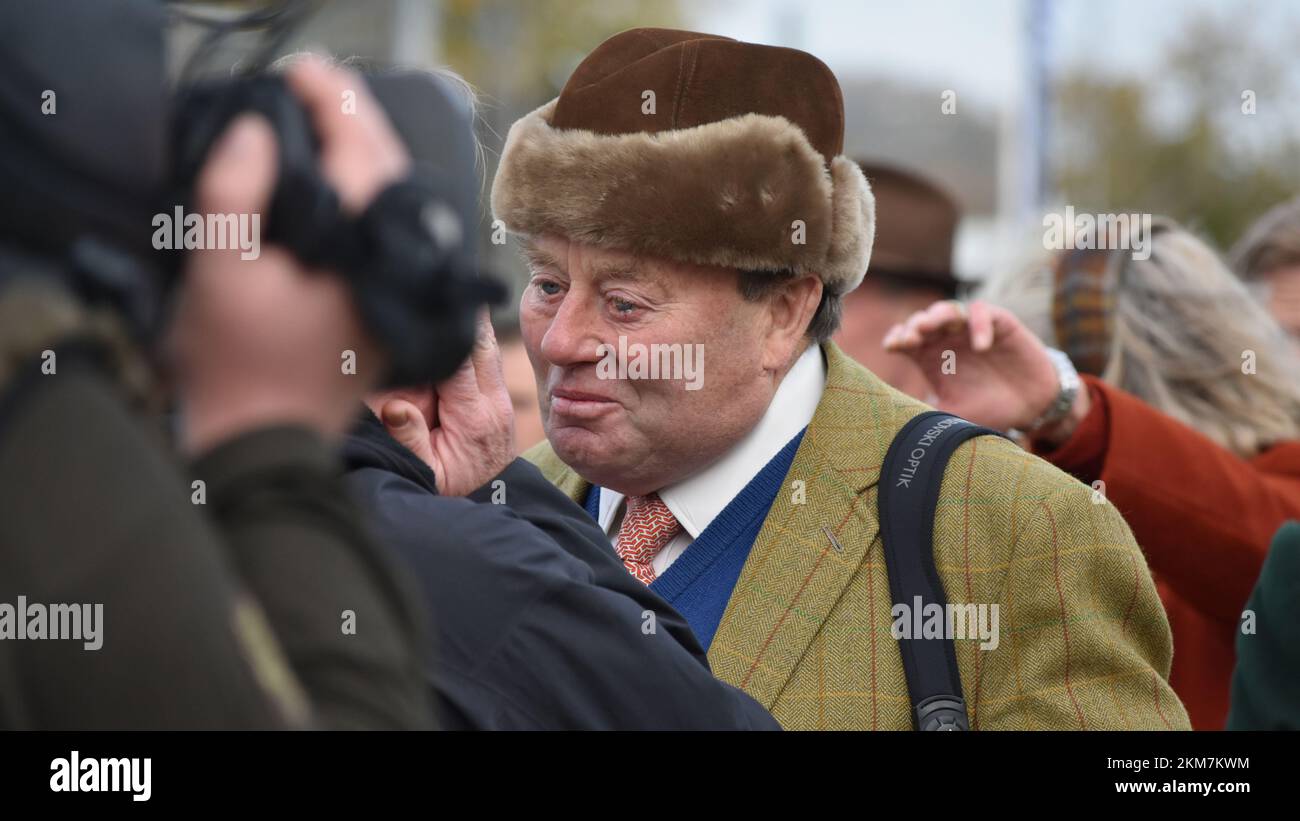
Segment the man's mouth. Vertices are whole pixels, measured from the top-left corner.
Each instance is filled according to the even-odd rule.
[[[575,419],[593,419],[613,411],[621,405],[618,401],[605,395],[571,389],[558,388],[551,390],[551,413]]]

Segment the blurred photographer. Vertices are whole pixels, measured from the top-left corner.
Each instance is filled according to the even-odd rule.
[[[134,41],[156,50],[161,14],[151,3],[83,2],[75,5],[11,4],[0,10],[7,43],[0,83],[0,188],[7,192],[0,224],[0,605],[17,605],[0,613],[0,724],[9,728],[426,727],[433,719],[418,657],[423,621],[380,551],[366,538],[341,486],[331,444],[345,428],[363,394],[378,385],[386,360],[363,327],[346,284],[332,271],[310,270],[284,248],[265,243],[258,258],[246,261],[237,249],[189,252],[167,341],[176,381],[188,478],[142,411],[150,374],[123,301],[99,298],[115,270],[129,281],[137,269],[100,264],[98,279],[83,277],[85,258],[116,259],[102,249],[149,225],[150,202],[139,193],[156,181],[157,129],[124,127],[148,107],[135,90],[163,83]],[[346,214],[357,215],[409,171],[407,153],[357,75],[307,60],[284,76],[319,138],[319,169]],[[200,171],[192,204],[198,213],[266,214],[277,179],[277,135],[261,116],[241,115],[218,137]],[[35,616],[79,605],[76,642]],[[340,351],[354,351],[359,364],[354,376],[339,372]],[[338,102],[344,90],[358,95],[357,113],[344,116]],[[58,114],[41,116],[47,90],[58,96]]]

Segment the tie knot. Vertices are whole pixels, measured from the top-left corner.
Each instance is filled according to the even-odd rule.
[[[654,580],[655,575],[651,562],[681,529],[675,517],[656,492],[648,495],[628,497],[626,501],[626,514],[620,527],[616,550],[631,573],[647,584]]]

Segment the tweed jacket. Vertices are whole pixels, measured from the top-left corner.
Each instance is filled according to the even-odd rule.
[[[1003,438],[977,437],[959,446],[946,469],[934,519],[934,558],[950,603],[998,605],[999,641],[994,649],[981,649],[978,638],[954,641],[971,729],[1189,729],[1187,714],[1168,684],[1173,649],[1169,626],[1143,555],[1120,513],[1090,488]],[[911,729],[910,704],[900,653],[891,630],[894,618],[877,512],[878,473],[893,437],[908,420],[928,407],[891,388],[830,343],[822,346],[828,367],[825,392],[737,581],[707,656],[716,675],[753,695],[788,729]],[[545,441],[525,455],[580,505],[591,486],[560,461]]]

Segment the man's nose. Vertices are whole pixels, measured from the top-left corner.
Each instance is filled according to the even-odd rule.
[[[598,336],[597,319],[592,311],[586,307],[581,295],[571,293],[560,305],[542,339],[540,350],[544,358],[553,365],[564,367],[595,362],[598,358],[599,340]]]

